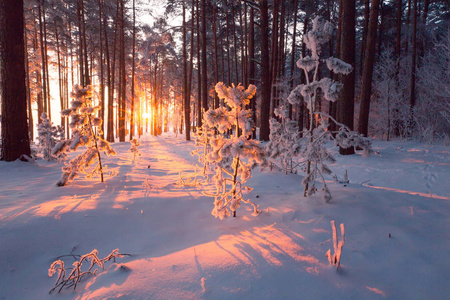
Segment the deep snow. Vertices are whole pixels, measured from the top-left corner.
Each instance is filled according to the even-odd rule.
[[[188,173],[197,161],[189,155],[194,145],[171,133],[158,137],[144,137],[138,151],[143,155],[133,162],[129,143],[117,143],[113,145],[118,155],[103,160],[108,166],[104,184],[97,179],[78,178],[66,187],[54,186],[61,173],[61,165],[38,159],[35,164],[20,162],[0,162],[0,299],[100,299],[111,298],[140,299],[446,299],[450,293],[450,259],[450,147],[425,145],[412,142],[373,142],[377,154],[366,159],[359,155],[343,157],[336,154],[337,163],[330,166],[340,178],[348,170],[350,184],[345,186],[329,181],[334,200],[326,205],[319,194],[304,199],[301,184],[301,176],[256,170],[247,185],[255,189],[246,195],[259,205],[264,212],[256,217],[251,215],[251,208],[244,205],[237,211],[237,217],[221,221],[212,217],[213,199],[202,195],[200,188],[176,186],[180,171]],[[68,289],[48,295],[56,279],[46,274],[51,263],[59,256],[72,253],[82,255],[96,248],[102,258],[116,248],[132,255],[106,264],[106,268],[95,276],[85,278],[75,291]],[[329,265],[325,254],[332,246],[330,220],[345,224],[346,238],[339,271]],[[65,256],[66,266],[70,266],[75,259]]]

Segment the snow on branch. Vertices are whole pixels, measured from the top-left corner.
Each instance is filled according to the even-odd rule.
[[[116,258],[122,258],[125,256],[129,256],[129,254],[125,254],[119,253],[119,249],[115,249],[108,255],[104,259],[99,259],[98,255],[98,251],[95,249],[91,251],[91,252],[80,257],[79,261],[75,261],[72,265],[73,267],[68,275],[67,274],[70,269],[66,270],[65,265],[63,260],[57,260],[53,262],[48,270],[48,276],[53,278],[53,275],[57,274],[57,279],[53,288],[49,292],[50,294],[55,290],[59,288],[58,293],[64,288],[68,288],[73,287],[74,291],[75,290],[79,282],[86,276],[91,274],[95,276],[97,272],[97,269],[93,270],[96,266],[101,267],[99,268],[104,269],[104,264],[109,261],[113,259],[115,263]],[[84,262],[90,262],[88,269],[82,267]]]
[[[242,85],[226,87],[223,83],[218,82],[215,88],[219,98],[224,99],[224,103],[229,107],[221,107],[214,110],[210,109],[205,114],[205,126],[217,130],[218,135],[210,136],[204,142],[209,144],[204,163],[208,163],[215,174],[212,178],[216,191],[212,193],[204,192],[207,196],[214,197],[214,208],[211,214],[221,219],[225,218],[231,215],[236,216],[236,211],[241,202],[249,204],[253,207],[253,214],[256,215],[260,212],[257,205],[250,201],[244,198],[243,192],[252,190],[243,184],[252,176],[251,171],[253,167],[264,162],[264,151],[258,142],[248,138],[251,133],[249,124],[251,114],[250,110],[245,109],[256,92],[256,86],[250,85],[246,90]],[[234,130],[234,135],[227,138],[225,135],[230,130]]]

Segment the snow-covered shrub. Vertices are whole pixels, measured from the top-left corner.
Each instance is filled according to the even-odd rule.
[[[99,268],[104,269],[104,264],[112,259],[115,263],[116,258],[121,258],[130,254],[123,254],[119,253],[119,249],[115,249],[108,255],[104,259],[99,259],[98,255],[98,251],[95,249],[91,251],[91,252],[80,257],[80,260],[73,263],[73,267],[69,274],[66,278],[67,271],[63,260],[57,260],[53,262],[48,270],[49,277],[51,277],[57,272],[57,279],[54,286],[49,293],[52,293],[55,289],[59,288],[58,293],[65,287],[68,288],[73,287],[74,291],[76,289],[77,285],[84,276],[91,274],[96,275],[97,269],[91,270],[96,266],[101,267]],[[86,271],[86,269],[82,270],[83,262],[89,261],[90,265]]]
[[[334,252],[332,256],[331,253],[331,249],[327,250],[326,257],[328,258],[330,265],[336,265],[337,270],[340,266],[340,262],[342,251],[345,241],[345,228],[343,223],[340,224],[341,236],[340,240],[338,242],[336,226],[334,220],[332,220],[331,222],[332,232],[333,244]]]
[[[57,143],[61,142],[64,138],[64,130],[60,125],[56,126],[53,125],[48,118],[46,113],[42,113],[41,118],[42,122],[39,124],[37,124],[38,142],[38,151],[42,154],[44,159],[49,160],[53,160],[57,158],[52,154],[52,150],[56,145]]]
[[[303,41],[308,49],[311,51],[311,56],[301,57],[297,62],[297,66],[305,71],[306,84],[301,84],[294,88],[287,99],[293,105],[297,104],[301,101],[304,101],[308,110],[310,127],[303,134],[302,142],[304,145],[301,151],[301,156],[305,163],[302,167],[306,174],[302,181],[305,197],[314,194],[317,190],[315,185],[318,178],[322,180],[322,188],[324,200],[327,202],[331,200],[331,194],[327,186],[323,175],[332,173],[325,162],[335,162],[334,158],[328,151],[325,145],[329,140],[334,139],[335,144],[343,147],[358,146],[363,148],[365,154],[370,154],[370,141],[353,131],[344,125],[339,123],[330,116],[319,111],[316,105],[319,93],[322,100],[334,102],[338,99],[342,84],[326,77],[319,80],[318,75],[319,67],[321,63],[325,63],[328,69],[335,73],[344,74],[349,74],[352,70],[351,65],[344,62],[338,58],[330,57],[324,60],[320,60],[321,49],[321,45],[327,42],[331,37],[333,30],[331,24],[327,21],[323,21],[320,17],[316,17],[313,21],[313,28],[304,37]],[[332,134],[328,129],[329,121],[335,122],[339,129],[334,138]]]
[[[133,138],[130,142],[130,148],[129,150],[132,154],[133,152],[133,161],[137,158],[135,157],[142,155],[139,152],[138,148],[141,144],[141,142],[135,138]]]
[[[228,138],[221,135],[215,137],[211,137],[209,143],[211,147],[211,151],[206,156],[206,161],[215,166],[215,174],[212,178],[216,189],[216,193],[208,193],[204,192],[204,194],[215,198],[214,207],[212,215],[221,219],[228,217],[233,211],[233,216],[236,217],[236,210],[240,205],[241,201],[250,204],[253,208],[253,212],[255,215],[259,214],[258,206],[249,200],[245,199],[242,193],[251,189],[243,185],[252,175],[251,169],[258,164],[264,163],[264,151],[258,142],[248,138],[251,133],[250,119],[251,111],[244,108],[249,104],[250,100],[256,93],[256,87],[252,84],[245,90],[242,85],[227,87],[221,82],[216,84],[215,89],[220,99],[224,99],[225,104],[229,107],[221,107],[214,110],[210,109],[205,114],[205,122],[209,127],[214,128],[220,133],[223,134],[230,130],[234,130],[234,135]]]
[[[280,121],[280,122],[275,118],[270,118],[270,134],[269,138],[270,140],[265,147],[266,155],[271,167],[275,167],[276,169],[284,171],[286,173],[296,173],[298,165],[300,164],[300,153],[302,146],[302,136],[299,130],[297,122],[289,118],[289,103],[284,99],[280,99],[280,105],[273,111]]]
[[[85,146],[86,150],[69,161],[65,165],[62,169],[62,173],[61,177],[57,183],[58,186],[63,186],[74,179],[79,173],[83,173],[90,177],[98,173],[100,174],[101,182],[103,182],[103,170],[100,151],[102,151],[107,155],[115,155],[115,151],[111,147],[108,142],[101,137],[101,129],[102,119],[94,116],[100,110],[100,106],[92,106],[92,90],[91,85],[85,88],[75,85],[74,90],[71,95],[73,99],[71,102],[71,107],[62,111],[61,114],[65,117],[72,117],[69,125],[72,130],[72,136],[71,140],[58,143],[53,149],[52,154],[57,155],[65,151],[75,151],[81,146]],[[93,164],[95,165],[90,171],[86,170]]]

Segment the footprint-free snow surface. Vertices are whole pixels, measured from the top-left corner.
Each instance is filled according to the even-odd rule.
[[[334,199],[326,205],[319,194],[305,199],[301,185],[302,174],[294,175],[256,169],[248,184],[254,190],[245,195],[260,206],[262,213],[253,217],[251,208],[244,204],[237,210],[237,217],[220,220],[212,217],[213,199],[202,195],[201,187],[183,187],[175,184],[179,179],[179,173],[188,174],[194,170],[196,159],[189,154],[194,144],[172,134],[166,134],[159,137],[142,137],[141,154],[134,162],[129,142],[113,144],[118,155],[103,159],[107,167],[104,184],[96,178],[79,177],[63,188],[55,185],[61,173],[61,164],[39,160],[34,163],[16,162],[0,162],[0,299],[352,299],[447,299],[450,294],[450,148],[407,142],[373,142],[377,154],[367,158],[357,155],[343,157],[336,154],[337,163],[330,166],[340,179],[347,170],[350,183],[345,186],[327,178]],[[56,281],[56,277],[48,277],[48,269],[54,260],[62,259],[69,268],[77,257],[97,248],[100,258],[117,248],[130,255],[107,263],[93,275],[84,277],[75,290],[67,289],[49,294]],[[345,224],[346,236],[339,270],[329,264],[325,254],[332,246],[331,220]]]

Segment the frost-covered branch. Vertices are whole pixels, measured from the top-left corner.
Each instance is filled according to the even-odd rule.
[[[57,279],[53,288],[48,292],[50,293],[59,288],[58,293],[65,287],[68,288],[73,287],[74,291],[78,284],[84,276],[91,274],[96,275],[97,269],[93,271],[91,270],[96,266],[97,266],[104,270],[104,264],[109,261],[117,258],[121,258],[125,256],[129,256],[129,254],[119,253],[119,249],[115,249],[108,255],[104,259],[99,259],[98,255],[98,251],[95,249],[91,251],[91,252],[80,257],[79,261],[75,261],[72,265],[73,267],[70,273],[66,278],[67,271],[63,260],[57,260],[53,262],[48,270],[49,277],[51,277],[57,272]],[[83,270],[82,268],[85,261],[90,262],[88,269]]]

